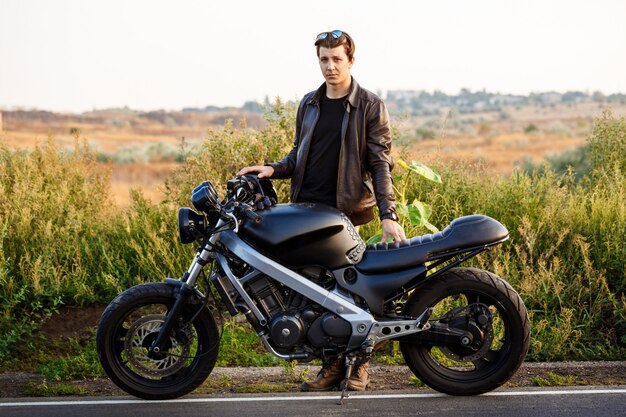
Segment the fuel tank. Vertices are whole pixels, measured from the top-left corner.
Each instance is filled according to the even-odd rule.
[[[365,244],[346,215],[331,207],[320,204],[298,203],[296,204],[277,204],[265,210],[255,212],[263,218],[260,223],[245,221],[240,225],[239,234],[240,238],[265,255],[293,269],[312,265],[319,266],[329,269],[335,269],[352,265],[360,261],[365,250]]]

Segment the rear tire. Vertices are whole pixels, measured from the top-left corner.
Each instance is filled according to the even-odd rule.
[[[96,337],[97,351],[102,367],[114,383],[129,394],[148,400],[177,398],[194,390],[209,376],[215,364],[219,349],[219,331],[212,316],[199,300],[192,296],[183,309],[181,322],[177,324],[173,336],[167,341],[163,357],[157,358],[148,356],[148,347],[154,339],[165,318],[166,313],[174,304],[178,291],[176,286],[163,283],[149,283],[136,286],[122,293],[111,302],[102,315]]]
[[[422,287],[415,290],[409,299],[404,313],[415,318],[429,307],[435,308],[431,321],[436,321],[446,314],[461,315],[461,319],[451,320],[449,325],[464,330],[470,329],[467,323],[471,315],[463,316],[476,305],[481,309],[488,309],[492,316],[492,322],[481,331],[475,321],[471,329],[482,336],[476,338],[479,344],[469,349],[458,346],[438,346],[401,342],[400,347],[404,358],[411,371],[423,382],[438,391],[453,395],[476,395],[495,389],[510,379],[523,362],[530,344],[530,324],[526,308],[518,294],[507,282],[490,272],[474,268],[453,268]]]

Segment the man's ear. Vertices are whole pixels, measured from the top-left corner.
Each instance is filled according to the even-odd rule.
[[[352,67],[352,65],[353,65],[355,61],[355,57],[353,56],[349,63],[350,65],[348,66]]]

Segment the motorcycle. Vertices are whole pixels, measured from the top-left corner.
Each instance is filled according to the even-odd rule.
[[[208,303],[215,292],[230,315],[243,314],[270,353],[286,361],[343,358],[346,365],[345,383],[355,365],[369,359],[377,345],[389,340],[398,341],[405,362],[417,378],[434,389],[451,395],[474,395],[493,390],[511,378],[525,358],[530,342],[530,326],[527,311],[518,293],[503,279],[485,270],[458,265],[508,239],[508,231],[501,223],[483,214],[456,218],[442,231],[397,242],[366,245],[346,215],[328,206],[316,204],[276,204],[277,197],[271,181],[248,175],[228,180],[226,196],[222,200],[209,180],[192,190],[192,208],[180,208],[177,216],[181,243],[201,242],[194,259],[181,278],[136,285],[117,296],[104,311],[97,332],[97,352],[104,371],[118,387],[132,395],[148,400],[177,398],[194,390],[211,374],[217,359],[221,335]]]

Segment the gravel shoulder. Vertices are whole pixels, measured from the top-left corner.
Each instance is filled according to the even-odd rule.
[[[321,367],[302,365],[291,367],[285,362],[285,366],[269,367],[217,367],[201,387],[196,390],[194,394],[264,393],[279,392],[298,392],[302,381],[314,379]],[[525,362],[505,387],[593,385],[626,385],[626,361],[585,361],[583,362],[555,362],[541,363]],[[71,395],[96,396],[113,396],[126,395],[107,378],[87,379],[60,382],[44,380],[43,375],[27,372],[4,372],[0,369],[0,398],[12,398]],[[59,314],[53,316],[41,326],[42,335],[48,340],[64,342],[70,339],[87,340],[91,337],[104,308],[104,304],[82,307],[64,307]],[[373,363],[370,369],[371,385],[369,389],[373,391],[408,390],[425,390],[429,389],[418,383],[407,366],[389,366]]]
[[[268,367],[264,368],[246,367],[217,367],[202,386],[196,390],[194,394],[264,393],[281,392],[297,392],[302,380],[314,378],[319,370],[318,366],[299,365],[295,367]],[[626,385],[626,362],[571,362],[525,363],[504,387],[607,385]],[[0,397],[9,398],[27,397],[51,395],[58,396],[65,392],[69,395],[102,396],[112,396],[127,395],[106,378],[58,382],[44,381],[40,375],[20,372],[0,373]],[[406,366],[373,365],[370,369],[371,385],[369,389],[375,391],[411,390],[430,389],[416,383],[411,372]]]

